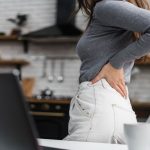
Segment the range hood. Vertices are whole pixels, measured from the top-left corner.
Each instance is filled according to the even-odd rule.
[[[76,0],[57,0],[57,12],[56,21],[55,25],[46,27],[38,30],[36,31],[31,32],[21,36],[28,38],[40,38],[64,36],[80,36],[82,34],[82,30],[78,29],[75,25],[75,15],[74,17],[70,17],[70,16],[75,8],[76,2]]]

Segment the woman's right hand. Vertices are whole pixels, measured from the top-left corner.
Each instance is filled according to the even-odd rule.
[[[104,65],[104,66],[94,79],[91,80],[92,84],[96,83],[98,81],[103,78],[105,78],[112,88],[113,88],[120,93],[124,98],[124,95],[127,99],[127,93],[125,85],[124,76],[123,68],[119,69],[114,68],[109,62],[108,64]]]

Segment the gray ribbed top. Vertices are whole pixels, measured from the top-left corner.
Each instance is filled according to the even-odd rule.
[[[124,0],[104,0],[96,3],[93,14],[93,18],[88,28],[81,37],[76,46],[76,51],[82,63],[80,68],[80,72],[79,83],[93,79],[106,63],[110,62],[113,67],[119,69],[123,67],[125,75],[125,82],[128,83],[130,82],[131,73],[134,63],[135,59],[139,58],[149,53],[150,51],[150,11],[145,9],[140,8]],[[132,42],[132,35],[133,31],[135,32],[139,32],[143,33],[139,40]]]

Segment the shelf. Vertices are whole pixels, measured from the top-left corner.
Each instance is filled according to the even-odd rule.
[[[26,38],[22,37],[10,36],[0,36],[0,41],[21,41],[23,45],[24,52],[28,52],[29,47],[29,43],[31,42],[36,43],[52,43],[50,44],[54,43],[52,44],[57,43],[77,43],[77,42],[80,38],[82,36],[71,36],[73,37],[69,36],[53,37],[37,38]],[[150,56],[147,56],[147,57],[144,62],[137,62],[134,64],[138,66],[145,65],[150,65]]]
[[[8,60],[0,59],[0,66],[19,66],[17,65],[22,66],[30,65],[29,64],[29,62],[25,60],[19,59],[14,59]]]
[[[29,48],[29,44],[30,42],[37,43],[77,43],[78,39],[79,41],[80,36],[71,36],[73,37],[69,36],[55,37],[38,38],[26,38],[22,37],[10,36],[0,36],[0,41],[18,41],[22,42],[23,46],[24,52],[27,53]]]
[[[36,112],[30,111],[30,114],[34,116],[42,116],[46,117],[44,116],[51,117],[64,117],[65,115],[65,113],[64,113],[60,112],[62,113],[58,112],[60,113],[56,112],[43,112],[39,111],[41,112]]]
[[[18,37],[14,36],[0,36],[0,41],[17,41],[18,39]]]
[[[138,62],[138,61],[134,64],[137,65],[150,65],[150,55],[147,55],[144,61],[142,62]]]
[[[144,66],[149,65],[150,65],[150,60],[147,61],[142,63],[143,62],[139,63],[135,63],[135,65],[140,66],[146,65]]]
[[[60,99],[62,98],[55,100],[57,99],[38,99],[30,97],[25,98],[27,99],[27,102],[34,103],[42,103],[55,104],[68,104],[69,106],[70,102],[71,99]]]
[[[57,99],[51,98],[53,99],[40,99],[29,97],[27,97],[27,101],[29,102],[36,103],[47,103],[62,104],[70,104],[71,99],[60,99],[62,98],[55,100]],[[136,108],[139,108],[144,109],[145,108],[150,110],[150,102],[134,102],[130,101],[132,102],[132,106]]]
[[[150,102],[141,102],[135,101],[137,102],[132,102],[133,107],[143,109],[149,109],[150,111]]]
[[[0,66],[15,66],[17,70],[18,68],[19,72],[19,78],[22,79],[21,68],[24,66],[29,65],[29,62],[25,60],[21,59],[12,59],[10,60],[0,59]]]
[[[40,38],[20,38],[21,40],[25,40],[30,42],[43,43],[64,43],[73,42],[73,43],[78,41],[80,37],[69,37],[66,36],[62,37],[54,37]]]
[[[0,41],[16,41],[20,40],[24,41],[24,40],[33,42],[42,43],[54,43],[63,42],[61,43],[68,42],[76,42],[78,41],[80,37],[70,37],[66,36],[62,37],[54,37],[40,38],[27,38],[12,36],[0,36]]]
[[[28,46],[27,41],[23,40],[19,37],[15,36],[0,36],[0,42],[22,42],[22,44],[24,52],[27,52],[28,48]]]

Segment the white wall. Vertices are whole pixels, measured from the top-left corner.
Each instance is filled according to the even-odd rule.
[[[27,25],[23,30],[25,33],[32,30],[36,30],[43,27],[55,24],[56,9],[56,4],[57,0],[28,0],[24,1],[20,0],[0,0],[0,22],[0,31],[4,31],[9,34],[12,27],[13,29],[14,25],[6,20],[9,18],[13,18],[19,13],[28,14],[28,16],[29,16]],[[77,20],[77,24],[80,28],[84,29],[85,24],[84,21],[85,20],[82,16],[82,15],[81,11],[78,15]]]
[[[64,82],[60,84],[57,80],[57,76],[59,75],[59,66],[60,62],[56,60],[56,77],[54,82],[48,83],[47,79],[41,78],[43,70],[43,64],[44,56],[61,56],[65,54],[65,57],[69,57],[75,55],[74,49],[75,45],[68,45],[70,44],[64,45],[54,46],[47,44],[39,45],[41,44],[34,44],[30,45],[29,55],[24,54],[21,43],[4,43],[0,42],[0,56],[6,58],[10,57],[15,58],[21,58],[19,57],[27,58],[27,60],[31,62],[31,66],[23,68],[23,77],[36,76],[36,87],[33,92],[36,94],[42,89],[49,87],[55,91],[55,95],[65,95],[72,96],[77,88],[79,72],[80,60],[75,60],[65,59],[65,70]],[[56,0],[28,0],[24,1],[18,0],[0,0],[0,6],[1,4],[0,11],[0,31],[3,31],[9,34],[14,25],[6,20],[9,18],[13,18],[18,13],[23,13],[28,14],[28,22],[26,26],[23,30],[24,33],[42,28],[47,26],[54,25],[56,20],[55,21],[56,11]],[[82,15],[81,11],[78,15],[76,25],[82,29],[84,29],[86,23],[83,23],[84,19]],[[50,71],[50,67],[48,65],[47,69],[47,73],[51,72]],[[0,70],[5,70],[2,67]],[[10,70],[9,68],[6,70]]]
[[[0,57],[7,57],[15,58],[22,57],[30,61],[31,65],[23,68],[23,77],[33,76],[36,77],[36,86],[34,90],[35,95],[40,90],[49,87],[55,91],[55,95],[60,95],[73,96],[78,86],[78,78],[79,74],[80,60],[73,60],[65,59],[65,79],[63,83],[58,83],[56,79],[53,83],[48,83],[47,78],[41,78],[43,68],[43,64],[44,56],[66,56],[64,57],[76,56],[74,49],[75,49],[75,45],[70,44],[64,45],[59,45],[55,46],[50,44],[42,44],[44,45],[36,44],[31,44],[29,54],[24,54],[21,43],[8,43],[0,42]],[[20,0],[0,0],[0,31],[4,31],[8,34],[13,26],[13,25],[6,20],[7,18],[15,16],[15,14],[20,13],[25,13],[29,14],[29,20],[27,25],[23,32],[25,32],[38,29],[49,25],[53,25],[55,22],[56,9],[55,8],[56,0],[28,0],[24,1]],[[141,68],[141,73],[136,75],[132,78],[130,86],[129,85],[130,97],[133,99],[148,101],[150,101],[150,96],[149,92],[150,88],[150,66],[145,68]],[[85,19],[80,12],[77,16],[76,20],[78,21],[76,23],[79,28],[84,29],[86,24]],[[59,68],[59,60],[57,60],[56,65],[56,77],[58,76]],[[50,66],[47,67],[47,73],[51,72],[50,71]],[[2,67],[0,70],[5,70]],[[9,71],[12,68],[8,68]]]

